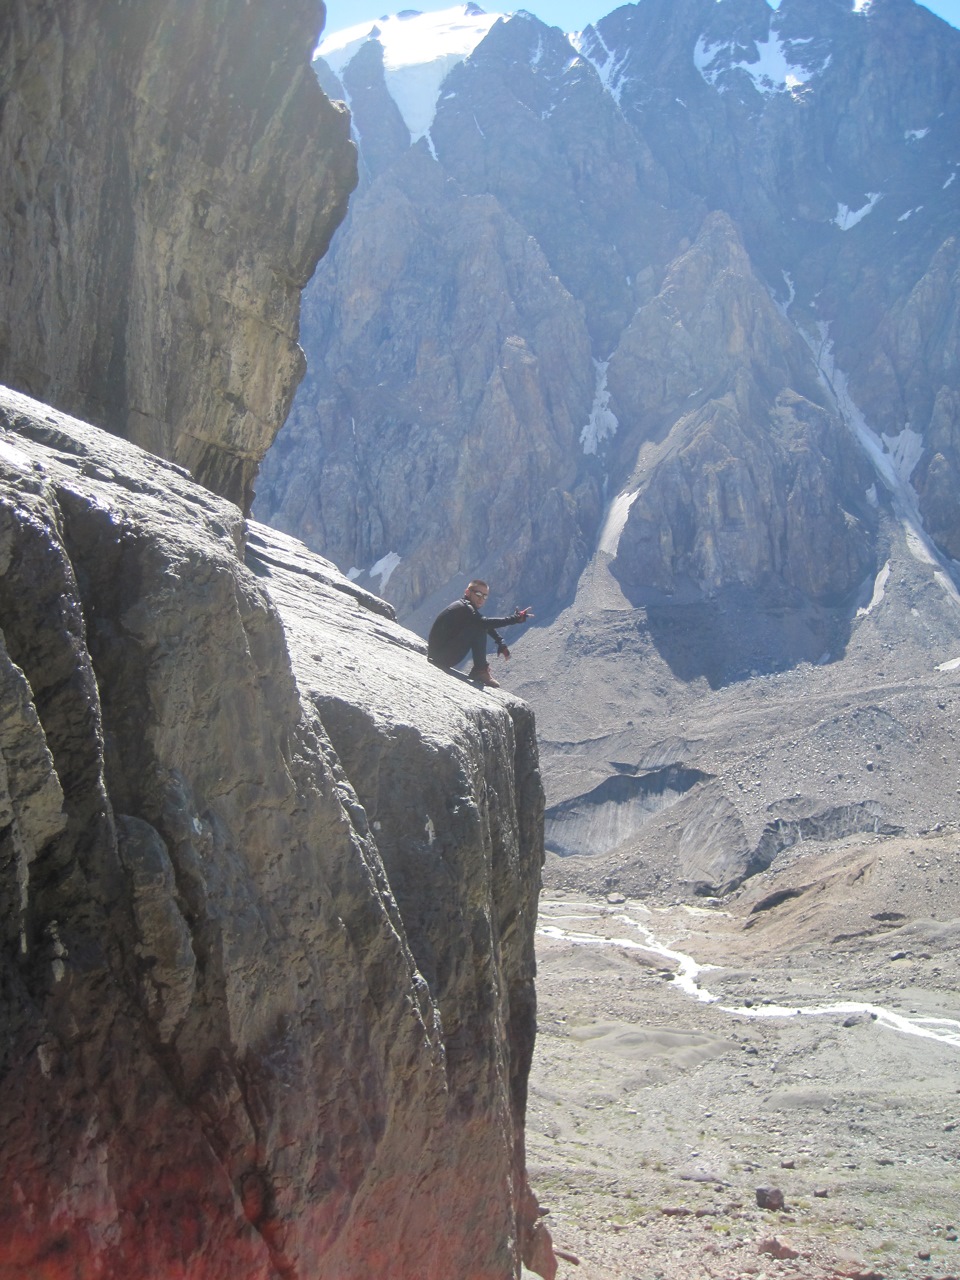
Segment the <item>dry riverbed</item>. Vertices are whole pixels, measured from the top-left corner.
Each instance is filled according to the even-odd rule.
[[[561,1258],[559,1280],[718,1280],[847,1277],[923,1280],[960,1274],[960,836],[953,829],[907,838],[858,837],[829,847],[798,851],[724,901],[645,902],[597,892],[597,867],[584,859],[551,859],[546,871],[538,941],[539,1032],[527,1113],[528,1167]],[[784,1208],[760,1208],[757,1190],[782,1193]]]

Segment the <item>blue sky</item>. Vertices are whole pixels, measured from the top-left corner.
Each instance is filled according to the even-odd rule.
[[[489,12],[508,11],[526,7],[548,24],[558,26],[567,31],[579,30],[617,8],[622,0],[514,0],[508,3],[498,3],[494,0],[478,0],[479,6]],[[430,12],[451,7],[457,0],[349,0],[327,0],[327,22],[324,30],[328,33],[407,8]],[[926,7],[956,27],[960,27],[960,0],[930,0]]]

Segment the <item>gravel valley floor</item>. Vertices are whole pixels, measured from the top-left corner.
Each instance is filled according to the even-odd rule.
[[[938,1280],[960,1274],[960,834],[949,826],[920,837],[854,836],[831,846],[802,847],[725,899],[694,904],[597,895],[594,865],[581,883],[575,858],[549,858],[538,935],[539,1032],[527,1112],[528,1167],[560,1257],[559,1280],[770,1280],[774,1277]]]

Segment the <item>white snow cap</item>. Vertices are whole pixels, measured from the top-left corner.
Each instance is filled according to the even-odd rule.
[[[485,13],[474,4],[470,3],[430,13],[408,10],[324,36],[316,50],[316,56],[322,57],[338,77],[367,39],[375,39],[382,46],[386,85],[410,131],[412,143],[429,134],[433,121],[442,83],[452,68],[469,56],[498,20],[508,20],[509,14]]]

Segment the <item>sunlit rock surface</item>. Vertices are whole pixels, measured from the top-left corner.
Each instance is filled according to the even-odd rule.
[[[523,1255],[552,1260],[525,1178],[523,1120],[535,1025],[533,932],[542,858],[543,799],[531,711],[509,695],[482,693],[428,666],[421,641],[392,621],[392,611],[294,541],[243,521],[238,508],[198,487],[177,467],[11,391],[0,397],[0,894],[3,916],[0,1274],[236,1277],[515,1277]]]

